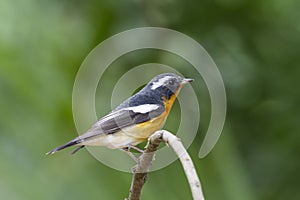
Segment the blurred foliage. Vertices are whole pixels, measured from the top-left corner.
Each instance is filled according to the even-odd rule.
[[[88,53],[100,42],[112,35],[131,28],[146,26],[162,26],[180,31],[199,41],[211,55],[220,69],[226,86],[228,102],[227,119],[222,136],[211,154],[203,160],[198,159],[198,151],[209,120],[209,99],[207,94],[203,94],[201,106],[201,126],[197,138],[189,149],[201,178],[206,199],[239,200],[256,199],[263,200],[300,199],[299,183],[300,160],[299,110],[300,92],[299,86],[300,62],[300,2],[296,0],[281,1],[277,0],[263,1],[219,0],[207,1],[143,0],[127,1],[31,0],[0,0],[0,7],[0,184],[0,198],[13,200],[24,199],[124,199],[128,194],[132,175],[113,170],[101,164],[84,150],[74,156],[69,156],[68,150],[50,157],[43,154],[53,147],[69,140],[77,135],[72,116],[72,86],[79,66]],[[161,170],[151,173],[143,191],[143,199],[192,199],[180,162],[176,162]],[[151,60],[152,56],[148,54],[136,61],[139,54],[129,57],[126,62],[128,67],[151,61],[167,61],[168,55]],[[117,68],[107,72],[111,74],[112,81],[124,72]],[[186,70],[184,74],[192,76],[194,72]],[[206,92],[205,86],[193,86]],[[170,62],[177,63],[183,62],[172,58]],[[100,96],[108,96],[109,92],[102,92]],[[109,107],[103,107],[104,112],[108,112]],[[99,104],[96,110],[102,110]],[[177,113],[175,108],[173,116]]]

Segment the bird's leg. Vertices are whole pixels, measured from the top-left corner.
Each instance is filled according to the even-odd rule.
[[[130,153],[130,147],[125,147],[120,149],[122,150],[128,155],[137,163],[139,162],[139,158],[135,156],[131,151]]]
[[[137,147],[132,145],[128,145],[128,149],[132,148],[133,149],[134,149],[139,152],[142,153],[143,153],[145,152],[141,149]]]

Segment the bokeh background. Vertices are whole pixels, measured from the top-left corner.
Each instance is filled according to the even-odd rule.
[[[185,1],[136,0],[132,1],[26,0],[0,0],[0,193],[0,198],[12,200],[37,199],[113,199],[123,199],[128,196],[131,179],[131,174],[116,171],[102,164],[92,157],[85,149],[73,156],[69,155],[70,149],[51,156],[46,156],[45,152],[77,136],[72,114],[72,89],[77,71],[87,54],[99,43],[112,35],[131,28],[147,26],[158,26],[174,29],[190,36],[202,44],[216,62],[223,77],[227,92],[228,104],[227,120],[221,137],[211,154],[202,160],[198,159],[198,151],[210,118],[209,99],[205,86],[200,77],[196,78],[201,84],[193,84],[201,100],[201,119],[199,132],[196,139],[189,149],[201,179],[206,200],[267,200],[300,199],[300,158],[300,124],[299,108],[300,94],[299,85],[300,65],[300,2],[296,0],[243,1],[239,0]],[[190,191],[179,161],[177,161],[166,168],[151,173],[143,190],[142,199],[191,199]],[[162,52],[148,50],[120,58],[107,72],[106,83],[113,85],[119,76],[135,65],[150,62],[156,62],[171,65],[187,64],[175,56]],[[180,69],[182,73],[192,77],[193,72],[188,67]],[[167,129],[176,129],[177,125],[170,118],[167,125]],[[107,112],[111,108],[97,104],[99,112]],[[97,95],[107,97],[111,94],[109,89]],[[178,114],[178,104],[171,113],[175,118]]]

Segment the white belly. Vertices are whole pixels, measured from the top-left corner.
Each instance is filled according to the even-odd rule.
[[[130,145],[137,145],[139,142],[134,137],[124,134],[124,132],[120,131],[118,132],[113,134],[101,135],[88,140],[80,144],[91,146],[105,146],[112,149],[121,148],[126,147]]]

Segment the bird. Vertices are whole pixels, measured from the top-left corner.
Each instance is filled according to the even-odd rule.
[[[136,146],[138,144],[145,141],[155,132],[162,129],[169,114],[173,104],[183,85],[184,85],[193,81],[193,79],[180,76],[173,73],[164,73],[156,76],[145,86],[138,92],[123,102],[109,113],[101,118],[94,124],[85,133],[62,145],[55,148],[46,154],[53,154],[68,147],[77,146],[77,148],[71,153],[74,154],[79,150],[86,146],[104,146],[113,149],[127,150],[133,148],[139,150]]]

